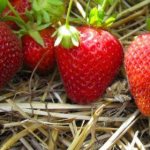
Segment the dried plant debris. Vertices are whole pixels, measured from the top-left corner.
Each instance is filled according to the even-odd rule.
[[[148,118],[141,115],[136,106],[130,93],[127,80],[124,73],[121,73],[107,89],[102,98],[91,104],[85,105],[80,105],[71,103],[66,94],[57,69],[48,76],[39,76],[38,74],[24,70],[21,70],[7,86],[0,93],[0,150],[81,150],[150,150],[150,144],[149,137],[150,133],[150,124]],[[140,1],[128,0],[116,0],[108,12],[111,15],[113,10],[119,14],[119,15],[116,21],[111,28],[111,32],[121,40],[125,48],[124,51],[134,37],[139,34],[146,31],[145,17],[150,15],[149,10],[149,0]],[[83,19],[85,16],[84,8],[86,7],[87,1],[81,0],[74,0],[74,10],[72,13],[73,16],[79,16]],[[93,1],[91,1],[89,8],[96,5]],[[75,24],[76,20],[72,22]]]
[[[131,96],[129,95],[129,91],[128,84],[126,80],[121,81],[120,79],[119,81],[117,81],[109,87],[107,88],[106,93],[104,96],[104,98],[105,100],[115,102],[115,101],[118,102],[125,102],[131,100]]]

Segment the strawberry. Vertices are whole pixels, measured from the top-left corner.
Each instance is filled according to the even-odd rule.
[[[22,53],[21,42],[17,37],[11,30],[4,22],[0,22],[0,73],[0,89],[13,77],[20,68],[22,63]]]
[[[49,26],[55,22],[56,23],[59,21],[57,20],[62,18],[65,10],[65,6],[63,1],[61,0],[57,0],[54,2],[53,0],[33,1],[31,2],[33,3],[28,3],[31,1],[27,0],[21,0],[19,5],[19,1],[15,0],[14,1],[6,3],[10,10],[15,14],[14,17],[6,17],[6,18],[14,20],[17,25],[21,27],[21,29],[17,31],[22,40],[24,64],[26,67],[32,71],[35,69],[41,74],[47,74],[54,66],[54,38],[51,37],[53,32],[54,32],[54,29],[49,27]],[[28,8],[29,7],[25,8],[26,6],[30,6],[29,4],[31,4],[31,8],[32,9],[28,11],[28,22],[25,22],[25,21],[22,15]],[[14,2],[16,6],[16,10],[14,10],[12,5],[14,4]],[[23,6],[22,2],[24,2],[24,9],[22,8]]]
[[[9,1],[14,8],[19,14],[21,18],[25,21],[27,21],[27,18],[25,14],[26,11],[31,9],[31,4],[29,0],[9,0]],[[5,15],[14,16],[14,15],[8,7],[6,7],[5,10],[4,10],[2,15],[5,16]],[[11,21],[6,21],[7,24],[13,29],[18,29],[18,27],[15,22]]]
[[[52,28],[48,28],[41,31],[40,30],[40,34],[44,41],[45,46],[42,46],[39,44],[29,35],[28,34],[23,36],[22,39],[23,48],[24,60],[24,64],[31,70],[32,70],[38,65],[37,71],[41,74],[47,74],[54,66],[55,59],[54,58],[54,38],[51,38],[51,36],[54,31],[54,29]],[[38,64],[39,62],[39,66]]]
[[[150,47],[149,43],[150,39],[150,33],[146,33],[141,35],[140,35],[137,37],[135,39],[128,48],[128,49],[125,55],[125,67],[131,91],[131,92],[140,111],[146,116],[150,116]]]
[[[55,0],[55,2],[52,0],[33,1],[27,0],[11,0],[9,1],[4,1],[2,7],[0,8],[0,12],[4,12],[2,13],[6,15],[1,18],[4,20],[10,21],[14,21],[19,27],[21,27],[17,32],[17,33],[22,40],[24,64],[26,66],[32,71],[35,69],[41,74],[47,74],[54,66],[54,38],[51,37],[54,30],[55,29],[48,27],[51,25],[58,22],[59,19],[62,19],[63,16],[65,11],[65,5],[64,1],[60,0]],[[12,16],[7,16],[7,13],[4,13],[9,11],[10,9],[10,15],[14,15]],[[26,14],[26,10],[28,10],[27,12]],[[8,8],[5,7],[8,6]],[[27,23],[26,21],[27,18]]]
[[[112,81],[117,73],[121,65],[123,56],[123,50],[121,45],[119,41],[112,35],[108,32],[102,29],[97,29],[93,27],[84,26],[76,28],[80,32],[79,45],[71,48],[66,48],[62,45],[58,45],[56,48],[56,57],[58,65],[59,70],[67,93],[70,99],[74,102],[83,104],[92,102],[94,101],[103,94],[108,86]]]

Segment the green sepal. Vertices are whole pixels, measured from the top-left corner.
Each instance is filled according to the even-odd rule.
[[[108,27],[112,25],[116,20],[116,15],[113,15],[111,16],[107,19],[106,20],[104,23],[105,24],[103,25]]]
[[[54,46],[62,45],[64,48],[69,49],[73,47],[73,46],[77,46],[75,47],[79,46],[79,32],[75,27],[71,26],[64,25],[60,27],[59,27],[57,31],[55,32],[54,33],[52,36],[57,36]]]
[[[59,35],[56,39],[54,45],[55,47],[58,46],[61,42],[63,38],[63,35]],[[57,32],[56,32],[52,35],[53,38],[55,34],[56,36]]]
[[[37,23],[38,25],[42,24],[42,14],[38,14],[37,17]]]
[[[43,17],[44,22],[46,23],[50,22],[51,18],[50,20],[49,13],[46,11],[42,11]]]
[[[34,22],[33,11],[32,10],[30,11],[27,10],[25,13],[26,17],[27,15],[28,20],[31,20],[29,21]]]
[[[29,32],[28,30],[28,34],[39,44],[43,47],[44,47],[44,41],[41,36],[39,32],[34,30],[30,30]]]
[[[37,32],[38,31],[48,28],[51,24],[52,23],[48,23],[46,24],[40,25],[36,27]]]
[[[8,0],[0,0],[0,15],[6,7],[8,3]]]
[[[146,28],[149,32],[150,30],[150,18],[147,18],[146,21]]]
[[[99,27],[102,26],[105,15],[105,11],[104,13],[103,9],[101,9],[100,5],[97,7],[93,7],[95,8],[91,9],[89,16],[89,24],[95,26]]]
[[[79,46],[79,39],[78,35],[74,34],[71,38],[71,40],[74,46],[77,46],[75,47]]]

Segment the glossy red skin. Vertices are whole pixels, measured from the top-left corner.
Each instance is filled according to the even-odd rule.
[[[150,116],[150,43],[150,33],[146,33],[146,34],[139,35],[131,44],[128,49],[125,55],[125,67],[128,79],[130,85],[130,89],[133,96],[138,107],[142,113],[143,114],[146,116]]]
[[[54,29],[52,28],[48,28],[41,31],[40,34],[43,39],[45,43],[45,47],[43,47],[40,45],[28,35],[23,36],[22,40],[23,48],[24,62],[25,66],[29,69],[33,71],[33,70],[39,62],[40,61],[41,61],[36,71],[37,71],[41,74],[48,74],[53,68],[55,63],[54,48],[54,38],[51,37],[54,31]]]
[[[56,47],[56,57],[58,65],[59,70],[67,93],[69,98],[74,102],[78,103],[83,104],[89,103],[94,101],[101,96],[102,96],[108,86],[112,81],[117,73],[121,65],[123,56],[123,50],[121,45],[117,39],[108,32],[104,30],[92,28],[93,27],[79,27],[78,29],[80,32],[80,43],[79,47],[74,47],[68,50],[60,46]]]
[[[15,9],[17,11],[18,11],[19,14],[24,21],[27,21],[28,20],[25,14],[26,11],[31,9],[31,2],[30,4],[29,0],[9,0],[12,5]],[[9,25],[12,29],[16,30],[20,28],[16,25],[16,23],[12,21],[6,21],[7,25]],[[8,7],[4,10],[4,11],[2,15],[4,16],[10,11]],[[7,15],[13,16],[15,15],[11,12]]]
[[[22,51],[21,42],[17,37],[5,23],[1,22],[0,23],[0,89],[2,89],[5,84],[12,78],[21,67],[22,63]]]

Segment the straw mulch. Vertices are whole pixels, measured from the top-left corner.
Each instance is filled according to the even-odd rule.
[[[134,102],[131,96],[123,67],[113,83],[107,89],[105,94],[94,103],[87,105],[79,105],[71,103],[67,97],[57,69],[57,67],[49,76],[43,77],[36,74],[36,69],[33,73],[22,69],[14,78],[0,93],[0,150],[59,150],[110,150],[108,149],[117,150],[146,150],[150,149],[149,133],[149,119],[141,115]],[[145,24],[146,16],[150,16],[149,8],[150,0],[116,0],[111,8],[108,10],[108,14],[112,14],[112,10],[117,12],[118,16],[116,21],[111,28],[111,32],[119,38],[123,44],[125,48],[128,46],[135,36],[146,31],[146,22]],[[81,11],[76,15],[83,16],[82,7],[84,10],[85,4],[85,0],[80,0],[74,2],[74,7]]]

